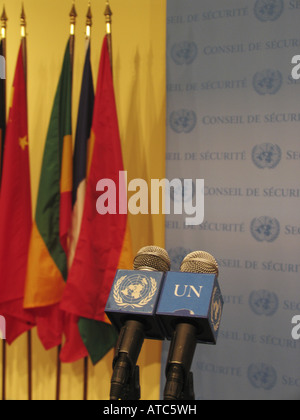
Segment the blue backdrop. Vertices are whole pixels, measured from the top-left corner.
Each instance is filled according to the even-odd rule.
[[[182,178],[205,179],[205,220],[201,226],[184,226],[184,216],[170,215],[166,217],[166,246],[172,260],[172,269],[177,270],[183,257],[190,251],[203,250],[211,253],[218,260],[220,272],[219,280],[224,300],[224,311],[217,346],[198,345],[193,364],[196,399],[300,399],[300,342],[292,338],[292,316],[300,314],[300,269],[299,250],[300,228],[299,208],[300,190],[300,85],[291,76],[293,55],[300,54],[300,1],[266,0],[168,0],[167,25],[167,179]],[[162,391],[165,383],[164,371],[169,342],[164,342],[162,361]]]

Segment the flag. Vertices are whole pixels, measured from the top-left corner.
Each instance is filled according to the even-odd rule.
[[[72,75],[70,52],[70,41],[68,41],[64,56],[63,64],[56,92],[51,114],[45,145],[41,171],[35,216],[31,233],[24,301],[24,306],[37,316],[37,326],[40,339],[46,349],[59,345],[61,341],[64,324],[64,315],[58,306],[61,299],[67,278],[68,268],[67,260],[68,234],[71,222],[72,204],[72,140],[71,117]]]
[[[13,84],[11,101],[6,132],[6,137],[0,197],[0,313],[6,320],[6,340],[10,345],[19,335],[28,330],[34,325],[34,317],[23,309],[24,287],[25,283],[28,251],[32,221],[31,193],[30,178],[27,106],[25,71],[21,45],[19,50]]]
[[[107,41],[105,36],[103,43],[100,60],[94,106],[91,137],[89,150],[86,193],[80,233],[72,265],[69,271],[68,279],[61,303],[61,308],[80,317],[79,329],[92,361],[95,365],[115,344],[117,336],[115,329],[107,321],[104,310],[117,268],[130,268],[132,263],[132,255],[127,214],[109,214],[99,215],[95,206],[99,195],[96,190],[96,185],[100,179],[111,179],[117,186],[119,182],[119,173],[124,170],[112,76]],[[90,332],[96,333],[91,338]],[[86,322],[92,320],[87,326]]]
[[[81,224],[83,212],[86,187],[87,160],[88,146],[91,130],[93,114],[94,98],[94,92],[93,79],[90,58],[90,42],[88,42],[84,66],[78,112],[73,161],[73,180],[72,203],[73,210],[72,219],[72,227],[70,237],[69,266],[71,266],[74,257],[76,245],[78,240]]]
[[[92,72],[90,60],[90,40],[87,45],[82,81],[80,98],[78,112],[73,161],[73,181],[72,204],[73,208],[72,219],[72,226],[70,232],[70,239],[69,254],[68,258],[70,266],[74,257],[75,250],[79,234],[83,212],[86,187],[87,155],[88,141],[90,136],[91,130],[93,112],[94,98],[94,92]],[[86,348],[83,343],[79,333],[78,324],[79,317],[73,314],[69,316],[69,322],[65,332],[66,340],[60,352],[60,360],[63,362],[73,362],[88,355]]]
[[[5,79],[0,78],[0,189],[1,187],[1,180],[3,163],[4,141],[5,137],[6,119],[6,103],[5,99],[6,95],[6,88]],[[3,53],[3,40],[0,40],[0,54],[2,57]]]

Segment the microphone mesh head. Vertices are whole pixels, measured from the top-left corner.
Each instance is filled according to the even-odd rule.
[[[140,249],[134,259],[134,265],[133,263],[134,270],[160,271],[165,272],[170,270],[171,262],[167,251],[162,248],[155,246],[147,246]]]
[[[212,255],[206,252],[202,251],[194,251],[186,256],[183,260],[181,264],[180,271],[183,272],[199,273],[208,274],[216,274],[218,277],[219,271],[217,262]]]

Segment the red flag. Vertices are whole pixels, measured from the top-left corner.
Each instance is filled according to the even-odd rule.
[[[114,277],[121,260],[127,263],[128,267],[132,264],[132,255],[126,214],[105,214],[101,215],[97,213],[96,204],[99,194],[96,190],[97,182],[102,179],[109,179],[117,186],[119,182],[120,171],[123,171],[123,162],[113,85],[107,41],[105,36],[101,55],[95,100],[90,145],[86,194],[81,229],[72,265],[70,269],[61,305],[63,309],[86,319],[104,322],[106,321],[104,310]],[[106,350],[102,353],[102,357],[109,349],[108,343],[102,343]],[[119,208],[117,191],[116,198],[116,208]],[[116,337],[112,335],[112,346]],[[104,324],[104,329],[107,329],[107,324]]]
[[[24,288],[27,265],[27,258],[32,221],[30,180],[27,108],[25,72],[21,46],[19,51],[12,91],[12,100],[7,124],[0,201],[0,314],[6,318],[6,338],[9,344],[18,336],[29,329],[34,325],[34,317],[23,309]]]

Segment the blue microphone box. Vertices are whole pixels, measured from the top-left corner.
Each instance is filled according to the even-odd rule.
[[[145,338],[161,340],[165,338],[165,334],[159,320],[156,315],[156,311],[161,289],[164,279],[165,273],[156,271],[122,270],[118,270],[115,277],[106,306],[105,312],[112,323],[119,332],[122,327],[127,320],[134,320],[141,321],[145,326]]]
[[[216,344],[220,325],[224,302],[221,293],[217,277],[215,274],[205,274],[181,272],[168,272],[166,275],[159,302],[156,314],[160,319],[164,327],[167,339],[171,340],[177,324],[187,322],[195,325],[197,329],[197,343]]]

